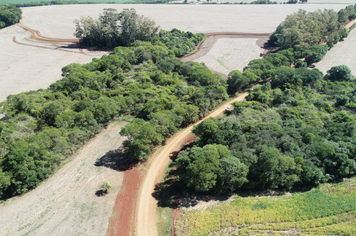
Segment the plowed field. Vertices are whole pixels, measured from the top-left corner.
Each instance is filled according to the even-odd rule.
[[[117,134],[124,123],[120,123],[114,123],[109,126],[90,141],[72,157],[71,161],[65,165],[55,174],[35,189],[21,196],[11,199],[4,205],[0,205],[0,235],[9,235],[13,236],[22,235],[37,235],[41,236],[58,235],[105,235],[116,197],[120,189],[123,177],[122,172],[115,170],[115,161],[119,153],[118,149],[125,138]],[[106,196],[97,196],[96,192],[104,181],[113,185],[111,190]],[[98,159],[101,160],[100,164],[96,164]]]

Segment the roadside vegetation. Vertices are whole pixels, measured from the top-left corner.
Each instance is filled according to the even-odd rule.
[[[292,37],[288,45],[279,44],[278,49],[261,59],[252,60],[243,71],[232,71],[228,78],[228,93],[232,95],[250,88],[257,83],[263,83],[252,90],[244,102],[234,102],[232,110],[226,111],[226,116],[217,119],[213,118],[204,121],[193,129],[196,140],[181,150],[173,160],[169,180],[160,184],[158,198],[162,209],[173,206],[177,198],[190,194],[225,194],[240,193],[244,195],[261,191],[277,191],[283,194],[287,191],[302,191],[291,196],[257,198],[253,197],[243,198],[237,196],[231,204],[224,204],[201,212],[193,211],[183,212],[183,216],[178,220],[176,231],[178,235],[240,234],[245,235],[270,233],[283,235],[296,233],[353,235],[356,229],[353,221],[355,208],[351,206],[356,199],[352,191],[354,187],[354,179],[346,179],[356,174],[354,131],[356,120],[354,112],[356,81],[348,67],[343,65],[331,67],[325,76],[319,70],[306,68],[315,62],[320,61],[330,48],[322,35],[310,42],[307,33],[300,33],[307,27],[300,22],[294,25],[284,24],[296,15],[305,13],[301,12],[288,16],[271,37],[271,41],[275,43],[285,39],[288,31],[299,32],[298,37]],[[340,36],[345,21],[337,17],[347,11],[347,20],[354,19],[355,6],[349,6],[339,12],[327,12],[307,13],[311,17],[317,13],[336,16],[336,21],[327,21],[336,24],[332,34]],[[326,182],[347,181],[338,185],[330,185]],[[302,192],[317,187],[314,191]]]
[[[310,45],[304,51],[291,48],[281,50],[276,53],[269,54],[262,59],[252,60],[242,73],[238,71],[232,71],[227,81],[229,94],[233,94],[246,88],[262,79],[268,81],[249,94],[245,102],[235,102],[233,111],[228,111],[228,116],[218,119],[210,119],[203,122],[194,128],[193,132],[198,138],[192,147],[182,151],[175,162],[178,177],[177,181],[182,183],[186,190],[198,193],[228,193],[240,189],[290,189],[298,187],[312,187],[329,181],[333,181],[354,175],[356,171],[356,164],[354,157],[356,147],[354,141],[355,135],[353,131],[356,124],[354,110],[356,81],[347,66],[336,66],[331,68],[325,76],[317,69],[311,70],[303,67],[323,58],[327,51],[327,45]],[[302,59],[296,63],[295,67],[290,67],[302,53],[305,57],[306,64]],[[289,29],[285,28],[282,32]]]
[[[11,5],[5,4],[0,4],[0,29],[10,26],[19,22],[21,19],[22,14],[22,10],[19,8]]]
[[[118,47],[110,54],[85,65],[71,64],[62,69],[63,79],[54,83],[47,89],[8,96],[7,100],[1,104],[1,111],[5,116],[0,122],[0,197],[4,198],[23,193],[34,188],[54,171],[66,157],[73,153],[94,135],[100,131],[113,117],[130,114],[138,117],[121,132],[131,138],[126,143],[126,152],[132,154],[133,159],[144,159],[148,157],[155,145],[159,145],[179,128],[184,127],[202,117],[218,104],[228,98],[226,90],[226,81],[219,76],[214,74],[203,65],[190,62],[184,63],[174,55],[178,47],[179,54],[179,44],[172,43],[166,38],[175,37],[177,41],[182,41],[186,37],[197,40],[196,45],[202,39],[202,35],[197,35],[175,29],[169,32],[165,31],[158,35],[152,43],[148,42],[136,41],[129,47]],[[191,45],[190,50],[196,49]],[[189,53],[188,49],[183,53]]]

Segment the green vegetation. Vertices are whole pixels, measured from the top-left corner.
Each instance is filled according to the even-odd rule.
[[[310,187],[356,174],[356,164],[354,156],[356,148],[354,127],[356,127],[356,116],[354,115],[356,82],[347,66],[336,66],[330,69],[325,77],[318,69],[307,70],[302,63],[296,60],[300,55],[304,55],[306,64],[310,64],[321,59],[327,52],[328,45],[311,45],[304,51],[299,51],[293,48],[288,48],[266,56],[262,59],[253,60],[244,68],[244,72],[234,71],[230,73],[227,81],[229,94],[233,94],[247,88],[261,79],[272,80],[257,88],[246,97],[247,101],[234,103],[234,110],[228,112],[228,116],[220,119],[212,119],[206,120],[193,129],[193,133],[198,137],[193,146],[181,151],[174,164],[177,168],[177,176],[176,181],[183,187],[182,192],[209,193],[224,193],[233,192],[238,189],[290,189],[300,187]],[[295,63],[297,68],[289,67]]]
[[[355,178],[353,178],[341,183],[335,184],[324,184],[313,190],[303,193],[296,193],[291,195],[262,197],[242,197],[237,195],[231,203],[225,204],[221,204],[211,207],[204,211],[188,211],[183,214],[177,223],[176,235],[208,235],[211,233],[219,235],[287,235],[356,235],[356,185]]]
[[[5,27],[10,26],[17,23],[21,20],[22,12],[22,10],[14,6],[10,5],[4,5],[0,4],[0,29],[4,28]]]
[[[210,119],[203,122],[194,128],[193,133],[199,137],[193,148],[181,152],[176,162],[178,169],[179,181],[195,192],[229,192],[239,188],[260,188],[265,189],[303,187],[316,186],[321,183],[350,176],[356,173],[356,163],[354,159],[354,152],[356,148],[354,128],[356,124],[356,118],[354,110],[356,82],[337,67],[331,68],[324,78],[321,72],[316,69],[310,70],[303,68],[280,67],[276,71],[272,83],[266,83],[249,94],[246,102],[237,102],[233,104],[235,108],[229,116],[219,119]],[[215,154],[211,151],[199,157],[198,148],[203,150],[214,145],[224,145],[224,156]],[[229,163],[225,165],[226,157],[230,158]],[[348,67],[342,66],[348,73]],[[336,75],[338,80],[333,82]],[[229,177],[227,182],[226,172]]]
[[[122,12],[118,13],[116,9],[109,8],[111,9],[104,9],[104,11],[99,17],[99,19],[94,19],[91,17],[82,17],[78,20],[75,21],[76,27],[76,31],[75,36],[80,39],[80,44],[86,46],[112,48],[116,46],[126,46],[130,45],[137,40],[146,41],[150,41],[154,43],[160,42],[165,44],[177,57],[181,57],[193,51],[199,43],[204,38],[204,34],[194,34],[190,32],[185,32],[175,29],[169,31],[161,30],[157,36],[158,28],[154,21],[147,17],[145,17],[136,13],[135,9],[124,9]]]
[[[94,19],[90,16],[86,17],[82,16],[79,20],[75,20],[76,28],[75,36],[80,39],[79,43],[84,46],[113,48],[117,46],[128,46],[137,40],[146,41],[150,41],[156,34],[158,30],[154,21],[147,17],[141,16],[136,13],[135,9],[125,9],[119,14],[116,9],[108,8],[110,9],[104,9],[104,12],[100,15],[99,19]]]
[[[333,10],[328,10],[311,12],[309,13],[304,10],[299,10],[297,13],[287,16],[286,20],[282,22],[271,36],[271,43],[282,48],[292,48],[299,51],[304,51],[310,46],[324,42],[327,42],[328,46],[331,47],[341,39],[347,36],[347,30],[341,25],[348,20],[352,20],[356,18],[356,6],[351,5],[337,12]]]
[[[103,182],[100,187],[100,192],[101,190],[103,194],[107,194],[110,189],[112,188],[111,184],[107,182]]]
[[[190,62],[185,63],[174,56],[179,45],[169,44],[169,37],[175,37],[176,42],[183,42],[187,34],[193,39],[202,38],[202,35],[196,35],[176,30],[162,32],[162,43],[158,34],[152,43],[137,41],[133,43],[131,47],[118,47],[110,54],[85,65],[71,64],[62,69],[63,79],[52,84],[49,89],[34,91],[8,96],[7,100],[1,104],[1,111],[5,116],[0,122],[0,198],[8,197],[25,192],[36,187],[39,183],[53,173],[63,160],[73,153],[115,117],[130,115],[137,117],[122,130],[122,134],[128,135],[129,139],[125,144],[127,153],[134,159],[144,159],[148,157],[155,145],[159,145],[179,128],[186,126],[202,117],[217,105],[228,98],[225,80],[214,74],[202,64]],[[150,135],[148,140],[145,135]],[[183,53],[189,53],[188,49]]]

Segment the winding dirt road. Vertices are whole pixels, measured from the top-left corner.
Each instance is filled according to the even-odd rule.
[[[57,42],[68,43],[78,43],[79,41],[79,39],[66,39],[54,38],[46,37],[42,36],[40,32],[36,30],[31,29],[25,26],[20,23],[15,24],[17,25],[23,29],[32,33],[31,38],[42,41],[50,42],[54,42],[59,43]]]
[[[155,187],[163,175],[166,168],[171,161],[170,156],[172,152],[180,150],[181,147],[190,136],[194,126],[200,123],[204,120],[212,117],[216,117],[222,114],[230,103],[237,101],[243,101],[248,94],[249,93],[244,93],[231,100],[223,104],[216,109],[208,116],[178,133],[167,141],[166,145],[156,152],[151,159],[149,166],[141,186],[141,190],[139,194],[136,212],[137,212],[136,233],[137,236],[157,236],[158,234],[156,223],[156,216],[157,200],[152,195]]]

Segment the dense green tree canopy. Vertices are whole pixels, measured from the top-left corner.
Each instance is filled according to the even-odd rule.
[[[305,10],[301,10],[288,16],[277,28],[275,32],[271,36],[271,43],[284,48],[292,48],[303,51],[307,49],[308,47],[321,42],[324,41],[328,42],[328,46],[331,47],[341,39],[347,35],[347,32],[341,24],[349,20],[355,19],[356,15],[356,7],[351,5],[337,12],[333,10],[318,10],[314,12],[306,12]]]
[[[165,44],[160,41],[160,35],[156,36],[153,43],[139,41],[135,41],[131,47],[118,47],[111,53],[84,65],[74,63],[64,67],[62,71],[62,79],[51,85],[49,89],[28,92],[9,96],[6,101],[1,104],[1,111],[6,117],[0,120],[0,198],[23,193],[35,187],[52,173],[61,163],[65,159],[105,126],[110,121],[115,117],[129,115],[137,117],[122,130],[121,134],[129,137],[124,144],[127,157],[136,160],[143,160],[148,157],[156,145],[160,145],[180,128],[185,127],[201,118],[221,102],[228,98],[224,80],[219,76],[213,74],[202,64],[191,62],[183,62],[175,57],[174,50],[180,47],[179,42],[185,41],[192,44],[183,53],[188,53],[194,50],[193,41],[198,44],[202,36],[177,30],[163,32]],[[100,21],[110,22],[111,18],[116,17],[114,12],[107,10]],[[170,47],[165,46],[173,34],[176,40]],[[198,73],[203,74],[203,78],[198,77]]]
[[[149,18],[136,13],[135,9],[125,9],[119,14],[116,9],[108,8],[110,9],[104,9],[103,13],[99,17],[99,19],[95,19],[91,17],[86,17],[82,16],[79,20],[75,20],[76,28],[75,36],[80,39],[80,44],[88,46],[103,47],[107,47],[112,48],[116,46],[126,46],[132,44],[135,40],[150,41],[158,31],[158,27],[156,26],[154,21]]]
[[[0,29],[17,23],[21,20],[22,12],[22,10],[12,5],[0,5]]]
[[[317,69],[313,69],[281,67],[277,68],[272,83],[268,82],[256,88],[247,97],[247,101],[234,103],[234,109],[226,116],[219,119],[212,118],[204,121],[195,127],[193,131],[198,138],[192,145],[196,148],[203,148],[210,145],[224,145],[231,152],[229,157],[219,159],[219,166],[214,170],[216,181],[209,181],[209,188],[194,187],[190,190],[208,193],[215,192],[229,192],[238,189],[288,189],[296,187],[310,187],[356,174],[356,145],[355,141],[356,133],[355,99],[356,83],[350,75],[345,66],[329,69],[328,75],[323,78],[323,74]],[[189,149],[180,153],[176,163],[179,174],[179,180],[186,184],[188,180],[183,175],[190,176],[191,169],[185,167],[180,163],[188,157]],[[194,160],[201,165],[205,165],[206,159]],[[194,182],[194,186],[205,184],[201,182]],[[339,71],[345,68],[345,73]]]

